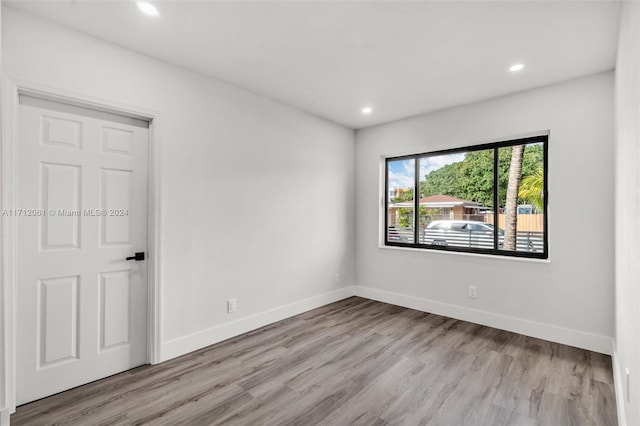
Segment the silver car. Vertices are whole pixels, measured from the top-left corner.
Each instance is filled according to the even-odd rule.
[[[493,224],[479,221],[461,220],[437,220],[432,222],[425,228],[421,237],[423,243],[442,246],[484,248],[493,248],[494,238],[494,228]],[[499,228],[499,247],[502,246],[502,241],[504,237],[504,231]]]

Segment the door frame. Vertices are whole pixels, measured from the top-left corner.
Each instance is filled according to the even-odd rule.
[[[148,267],[147,286],[148,290],[147,341],[147,363],[155,364],[161,361],[161,297],[159,252],[160,254],[161,196],[159,167],[161,158],[160,139],[160,112],[143,107],[131,106],[112,100],[101,99],[56,88],[46,87],[35,83],[22,81],[3,76],[0,85],[1,119],[0,164],[1,188],[0,209],[10,209],[15,208],[17,189],[17,160],[19,95],[24,95],[143,120],[149,122],[148,178],[148,242]],[[5,215],[1,220],[2,243],[0,247],[2,258],[0,281],[0,306],[2,313],[0,320],[0,360],[5,359],[0,365],[0,411],[15,413],[16,369],[17,290],[17,226],[15,218]]]

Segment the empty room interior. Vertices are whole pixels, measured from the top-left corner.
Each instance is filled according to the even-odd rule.
[[[0,299],[0,425],[25,425],[640,425],[640,1],[41,1],[1,0],[0,148],[2,229]]]

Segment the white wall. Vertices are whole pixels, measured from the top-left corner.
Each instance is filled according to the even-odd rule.
[[[161,278],[163,359],[183,353],[304,308],[341,296],[340,287],[354,284],[354,131],[290,107],[188,71],[114,46],[5,7],[2,18],[4,72],[9,78],[160,112],[158,140],[162,148],[161,174]],[[238,298],[238,313],[226,314],[226,299]],[[340,283],[334,283],[335,272],[340,274]],[[303,300],[302,305],[289,305]],[[306,300],[321,295],[320,299]]]
[[[358,131],[356,137],[356,269],[359,294],[564,343],[610,353],[614,319],[613,263],[613,72],[608,72],[581,79],[415,117]],[[379,217],[382,194],[380,188],[381,156],[417,153],[507,139],[513,135],[550,130],[549,149],[549,245],[550,258],[548,262],[484,256],[401,249],[379,248]],[[467,298],[468,284],[477,285],[479,297],[475,300]]]
[[[616,217],[615,248],[616,254],[615,268],[616,282],[616,347],[614,356],[617,379],[620,385],[617,389],[620,417],[626,417],[628,425],[640,425],[640,291],[639,287],[640,269],[640,82],[640,2],[625,2],[622,14],[616,70],[616,138],[615,171],[616,188],[615,195]],[[630,371],[629,393],[626,388],[626,367]]]
[[[9,312],[3,308],[0,314],[0,426],[4,426],[9,424],[9,413],[8,406],[10,402],[7,396],[8,385],[5,372],[8,364],[8,358],[6,355],[6,348],[5,344],[9,337],[5,330],[7,324],[5,318]],[[1,283],[4,275],[3,262],[0,262],[0,307],[5,308],[5,288]],[[0,6],[0,74],[3,66],[2,57],[1,35],[2,23],[2,9]],[[2,128],[4,124],[0,114],[0,147],[2,144]],[[0,225],[0,242],[4,240],[4,231]],[[0,259],[4,259],[3,254],[3,247],[0,243]],[[0,208],[2,208],[2,198],[0,195]],[[2,158],[2,153],[0,153],[0,161]],[[2,89],[0,86],[0,93]]]

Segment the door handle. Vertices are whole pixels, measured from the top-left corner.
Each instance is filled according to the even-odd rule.
[[[131,260],[140,261],[144,261],[145,259],[145,253],[143,252],[136,252],[134,256],[126,257],[127,262],[128,261]]]

